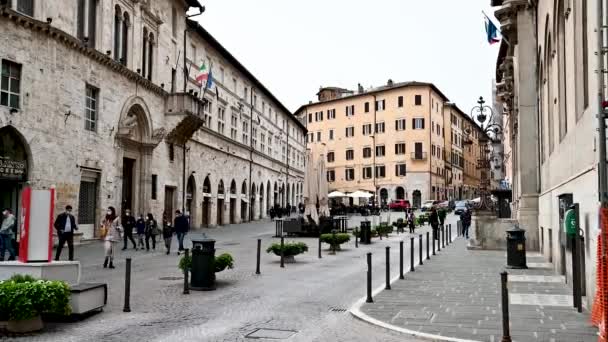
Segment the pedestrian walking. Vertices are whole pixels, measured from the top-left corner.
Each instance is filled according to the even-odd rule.
[[[55,261],[59,260],[63,248],[66,242],[68,246],[68,260],[73,262],[74,256],[74,252],[73,241],[74,231],[78,230],[75,217],[72,214],[72,206],[68,204],[65,208],[65,211],[57,216],[54,222],[54,228],[56,229],[58,238],[58,243],[55,256]]]
[[[16,228],[16,220],[10,208],[3,209],[3,220],[0,226],[0,261],[4,261],[5,250],[8,250],[9,254],[9,261],[15,260],[16,254],[13,244],[14,236]]]
[[[178,242],[178,255],[184,250],[183,243],[185,237],[189,230],[189,224],[187,218],[183,215],[182,215],[180,209],[175,211],[176,216],[174,220],[174,226],[175,232],[177,236]]]
[[[169,255],[170,253],[171,246],[173,233],[173,228],[171,225],[170,221],[166,220],[168,219],[164,215],[162,225],[163,223],[162,233],[166,249],[166,254]]]
[[[105,216],[102,220],[101,236],[104,238],[104,244],[105,258],[103,266],[105,268],[109,267],[111,269],[115,268],[113,264],[114,254],[114,244],[120,241],[121,234],[122,228],[120,225],[120,218],[116,214],[115,208],[110,206],[107,211]]]
[[[409,214],[408,212],[407,221],[410,235],[415,233],[415,229],[416,219],[415,214],[410,210]]]
[[[437,211],[438,215],[439,223],[442,227],[444,225],[445,219],[447,215],[447,211],[445,208],[441,208]]]
[[[124,230],[123,239],[124,243],[123,247],[123,251],[127,249],[128,241],[131,241],[134,249],[137,250],[137,246],[133,237],[133,229],[135,229],[136,221],[135,217],[131,215],[131,211],[128,209],[126,209],[124,217],[122,219],[122,225]]]
[[[146,223],[145,234],[146,250],[149,251],[150,249],[150,239],[152,242],[152,249],[155,250],[156,242],[156,237],[158,234],[158,228],[157,221],[156,221],[151,213],[148,213]]]
[[[138,239],[138,248],[143,250],[144,248],[144,243],[145,233],[146,223],[143,214],[140,214],[138,219],[136,222],[135,226]]]
[[[432,228],[433,234],[433,236],[435,240],[439,240],[439,219],[436,208],[432,206],[431,211],[431,212],[429,216],[429,222]]]
[[[467,240],[469,237],[469,228],[471,224],[471,212],[469,208],[465,208],[463,212],[460,214],[460,218],[463,231],[463,234]]]

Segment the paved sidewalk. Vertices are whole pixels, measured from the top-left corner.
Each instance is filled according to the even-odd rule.
[[[502,321],[500,301],[500,275],[506,262],[505,251],[468,251],[464,239],[459,238],[412,273],[407,273],[404,280],[393,281],[392,290],[384,290],[374,296],[374,303],[365,303],[359,309],[356,305],[351,311],[362,319],[387,328],[421,336],[428,334],[437,336],[425,336],[435,340],[500,341],[502,337]],[[588,342],[597,341],[597,329],[589,325],[589,311],[578,314],[572,306],[571,291],[562,277],[555,274],[538,254],[529,253],[528,260],[530,270],[509,270],[511,336],[514,341]]]

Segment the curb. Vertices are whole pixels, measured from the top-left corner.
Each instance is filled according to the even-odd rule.
[[[367,297],[363,296],[350,307],[349,312],[355,317],[365,322],[382,328],[417,337],[434,341],[463,342],[482,342],[475,340],[470,340],[453,337],[431,334],[412,330],[397,326],[381,321],[370,316],[361,311],[361,307],[365,304]],[[385,285],[381,285],[372,291],[372,297],[374,297],[384,290]],[[399,279],[399,274],[390,280],[391,285]],[[408,269],[404,274],[411,273]]]

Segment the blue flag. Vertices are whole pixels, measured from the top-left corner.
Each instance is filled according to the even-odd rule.
[[[213,84],[213,80],[212,69],[210,69],[207,79],[205,88],[208,89],[210,89],[211,88]]]
[[[487,36],[487,40],[489,44],[492,44],[497,43],[501,40],[498,38],[498,29],[490,19],[486,17],[485,23],[485,27]]]

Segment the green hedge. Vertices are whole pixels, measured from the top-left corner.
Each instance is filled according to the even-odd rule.
[[[216,273],[220,272],[226,269],[230,269],[234,268],[234,259],[229,253],[224,253],[215,257],[214,264]],[[178,268],[183,271],[184,271],[187,267],[190,271],[192,262],[191,256],[184,256],[179,260]]]
[[[13,320],[27,320],[43,314],[49,314],[63,316],[69,315],[72,312],[69,303],[71,293],[69,285],[65,282],[59,281],[37,280],[31,276],[17,275],[6,281],[0,281],[0,320],[4,319]]]
[[[283,256],[294,256],[308,251],[308,247],[305,243],[301,242],[284,242],[283,249]],[[281,254],[281,243],[273,243],[267,248],[266,253],[273,253],[278,256],[282,255]]]

